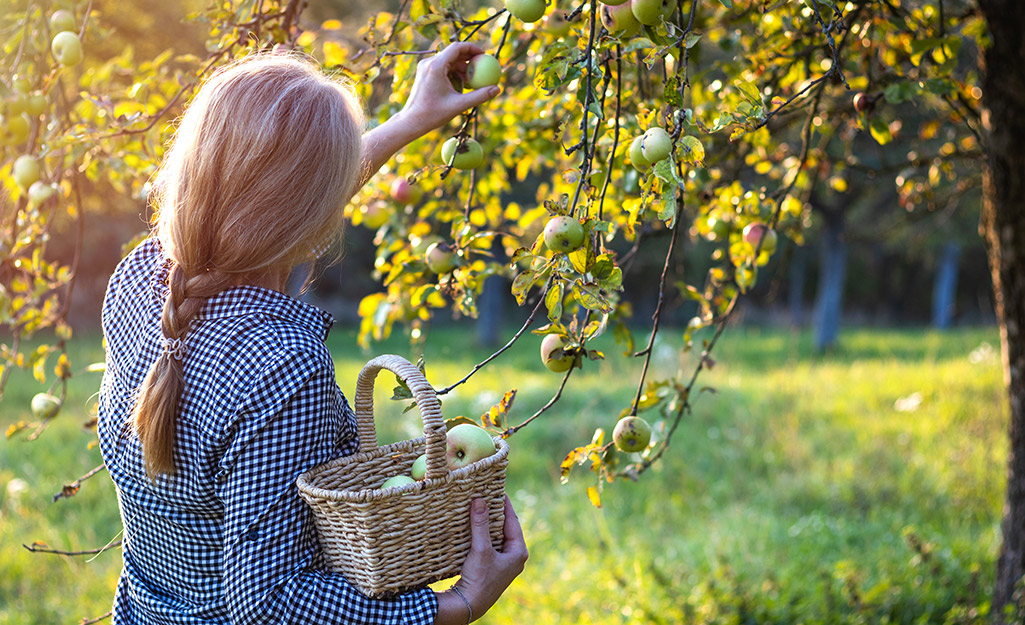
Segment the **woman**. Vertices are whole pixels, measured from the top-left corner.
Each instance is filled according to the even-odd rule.
[[[282,55],[258,55],[220,70],[200,88],[182,119],[155,180],[157,217],[153,234],[122,261],[110,281],[102,312],[107,364],[100,396],[99,430],[102,455],[117,489],[124,530],[124,563],[113,610],[113,623],[467,623],[485,613],[522,569],[528,553],[515,514],[506,499],[505,544],[500,552],[490,547],[486,512],[477,500],[471,507],[472,547],[455,588],[438,594],[426,588],[387,599],[368,599],[323,566],[310,513],[293,484],[300,472],[356,449],[354,416],[336,384],[333,363],[323,341],[332,322],[328,314],[283,294],[290,271],[326,249],[343,227],[342,205],[402,146],[498,93],[497,87],[457,94],[448,75],[465,72],[467,60],[482,50],[461,42],[420,63],[411,96],[401,113],[363,136],[361,105],[348,87],[323,75],[313,64]]]

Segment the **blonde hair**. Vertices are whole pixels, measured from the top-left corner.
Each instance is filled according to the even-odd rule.
[[[287,271],[308,260],[341,233],[344,222],[343,207],[355,191],[360,174],[363,109],[350,85],[325,75],[312,61],[280,54],[256,54],[219,69],[202,85],[179,122],[173,141],[154,179],[155,233],[172,264],[168,276],[169,294],[162,311],[162,333],[168,341],[184,340],[191,322],[208,298],[228,288],[259,277]],[[184,383],[182,361],[166,348],[150,369],[140,389],[131,419],[141,440],[146,469],[149,476],[174,473],[175,418]]]

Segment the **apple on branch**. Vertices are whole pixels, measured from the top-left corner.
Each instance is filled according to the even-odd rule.
[[[753,222],[744,227],[743,234],[743,239],[752,246],[752,249],[758,249],[759,242],[761,242],[760,253],[766,253],[770,255],[774,253],[777,247],[778,239],[776,232],[763,223],[759,222]]]
[[[425,251],[425,261],[429,269],[436,274],[441,275],[451,272],[456,266],[456,250],[446,242],[442,241],[431,244]]]
[[[17,158],[13,164],[12,173],[13,179],[20,188],[26,190],[34,183],[40,179],[41,169],[38,160],[28,155],[22,155]]]
[[[660,127],[655,126],[648,129],[642,137],[641,150],[643,157],[651,163],[656,163],[668,157],[672,149],[672,140],[668,132]]]
[[[36,419],[45,420],[52,418],[57,414],[61,406],[61,400],[57,397],[48,393],[38,393],[31,399],[31,410],[33,415]]]
[[[631,0],[631,10],[636,19],[642,24],[650,26],[658,25],[663,19],[667,19],[671,17],[673,11],[677,4],[677,0]]]
[[[545,226],[543,234],[545,245],[554,252],[561,253],[568,253],[578,250],[583,246],[585,238],[583,227],[577,219],[569,216],[559,215],[550,219]]]
[[[51,51],[54,57],[61,66],[68,67],[74,66],[80,63],[84,59],[84,54],[81,42],[77,34],[69,31],[57,32],[51,43]]]
[[[554,372],[561,373],[566,371],[573,367],[575,362],[575,355],[564,351],[565,344],[562,338],[557,334],[548,334],[543,339],[541,345],[540,352],[543,363],[548,369]]]
[[[630,146],[628,152],[629,158],[632,165],[639,172],[646,172],[651,166],[651,162],[645,158],[642,150],[643,134],[635,137]]]
[[[613,440],[615,445],[620,451],[629,452],[638,452],[644,450],[649,444],[651,437],[651,427],[644,419],[636,416],[625,416],[618,421],[613,433]]]
[[[468,423],[460,423],[447,432],[446,441],[446,465],[452,471],[469,465],[493,454],[496,449],[494,442],[490,434],[481,427]]]
[[[535,22],[541,19],[544,15],[546,7],[546,0],[505,0],[505,7],[512,15],[525,22]]]
[[[630,2],[626,2],[616,6],[603,5],[600,10],[600,15],[602,23],[609,32],[615,36],[620,36],[628,38],[638,34],[641,28],[641,24],[632,13]]]
[[[417,185],[412,183],[404,176],[395,178],[390,187],[390,194],[393,200],[403,205],[417,204],[423,196],[423,190]]]
[[[76,22],[73,14],[69,11],[61,9],[54,12],[49,19],[49,26],[51,31],[57,33],[65,31],[69,31],[73,32],[77,30]]]
[[[441,154],[443,163],[455,169],[465,170],[480,168],[484,163],[483,149],[477,141],[471,138],[466,138],[461,144],[459,137],[451,137],[442,144]]]

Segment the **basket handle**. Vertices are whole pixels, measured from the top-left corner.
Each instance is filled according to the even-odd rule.
[[[426,444],[426,479],[443,478],[448,472],[446,465],[446,442],[447,430],[443,420],[440,403],[435,391],[418,368],[407,360],[399,356],[386,354],[375,357],[365,364],[358,376],[355,398],[355,411],[360,452],[371,452],[378,447],[373,410],[373,393],[375,380],[380,370],[386,369],[394,373],[407,384],[413,395],[421,416]]]

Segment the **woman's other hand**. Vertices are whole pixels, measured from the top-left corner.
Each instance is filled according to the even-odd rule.
[[[505,497],[505,509],[504,540],[500,551],[492,547],[489,532],[489,522],[485,501],[476,498],[471,505],[471,548],[462,568],[459,581],[455,585],[469,603],[473,620],[478,619],[495,604],[504,591],[523,570],[528,554],[520,524],[508,496]],[[436,625],[461,624],[467,623],[467,606],[453,589],[438,594],[439,610]]]

